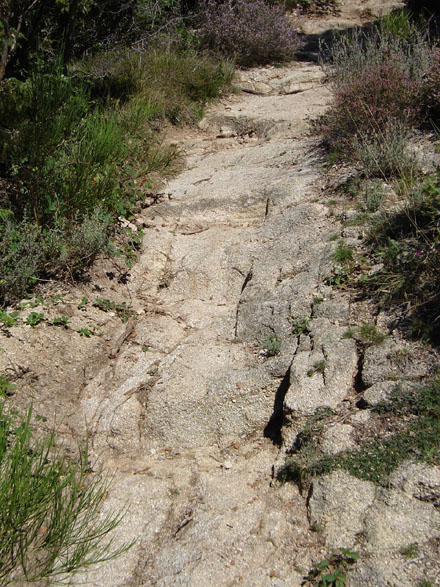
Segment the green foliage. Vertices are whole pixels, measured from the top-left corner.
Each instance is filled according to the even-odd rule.
[[[362,128],[358,129],[357,135],[351,142],[354,157],[362,166],[364,174],[368,178],[378,177],[384,179],[396,177],[412,179],[420,175],[420,165],[415,155],[408,151],[408,145],[410,137],[408,129],[399,122],[391,121],[382,128],[375,130],[370,127],[366,133]]]
[[[27,316],[26,320],[26,324],[30,325],[30,326],[34,327],[40,323],[44,318],[44,314],[36,312],[32,312]]]
[[[69,318],[63,315],[62,316],[56,317],[53,319],[52,324],[56,326],[60,326],[67,327],[69,323]]]
[[[107,299],[103,299],[97,298],[93,304],[93,306],[98,308],[103,311],[106,312],[113,310],[116,312],[123,322],[127,322],[129,318],[136,315],[135,312],[127,308],[126,301],[118,304],[115,302]]]
[[[131,547],[129,543],[115,549],[109,535],[120,523],[123,512],[101,515],[100,508],[109,486],[109,482],[89,473],[87,445],[81,449],[78,462],[73,462],[55,450],[55,436],[53,432],[47,437],[35,439],[31,425],[32,407],[24,417],[7,410],[4,404],[0,404],[0,505],[2,514],[0,520],[0,584],[44,581],[60,578],[67,573],[75,573],[91,565],[117,557]]]
[[[359,337],[362,342],[373,344],[378,344],[382,343],[385,339],[385,334],[379,331],[376,326],[368,323],[363,323],[359,330]]]
[[[340,240],[336,249],[333,254],[333,257],[336,263],[343,264],[348,264],[353,258],[353,251],[352,247],[345,245],[343,241]]]
[[[88,298],[85,296],[83,296],[80,303],[79,303],[77,307],[81,310],[85,309],[86,306],[88,302]]]
[[[405,304],[405,314],[407,318],[406,328],[409,333],[438,341],[440,313],[440,281],[438,269],[440,261],[439,228],[438,222],[440,207],[440,175],[427,177],[423,183],[410,189],[404,207],[400,211],[385,215],[373,227],[370,234],[370,242],[375,260],[383,262],[383,268],[369,279],[365,287],[386,305],[400,303]]]
[[[417,544],[418,543],[412,543],[400,548],[400,554],[409,559],[417,557],[419,553],[419,548]]]
[[[404,392],[397,387],[391,395],[389,400],[375,406],[374,411],[387,423],[387,427],[392,430],[392,434],[384,432],[373,440],[364,441],[358,450],[339,453],[333,456],[319,456],[316,446],[316,429],[314,435],[308,434],[306,429],[300,440],[278,475],[281,481],[293,481],[302,486],[306,485],[314,476],[328,473],[340,467],[353,476],[379,484],[385,484],[389,474],[408,458],[435,464],[440,463],[440,378],[436,377],[430,384]]]
[[[292,334],[299,336],[302,334],[306,334],[309,332],[309,328],[310,318],[304,317],[299,317],[301,318],[293,319],[292,317]],[[315,303],[317,303],[316,300]]]
[[[111,252],[112,248],[108,235],[109,216],[97,209],[93,214],[85,216],[82,220],[69,223],[60,219],[54,228],[43,228],[26,219],[20,222],[13,220],[0,224],[0,302],[13,302],[27,293],[38,280],[38,276],[48,276],[62,278],[66,276],[75,277],[87,269],[99,254]]]
[[[116,253],[110,239],[114,218],[128,214],[151,186],[151,179],[174,171],[174,163],[179,154],[176,148],[161,146],[156,136],[159,122],[164,119],[180,122],[194,120],[199,116],[204,103],[219,94],[222,87],[230,81],[232,74],[230,65],[190,51],[181,52],[171,48],[138,53],[126,51],[110,53],[107,62],[104,56],[93,58],[73,68],[71,75],[66,75],[57,64],[38,69],[24,81],[8,79],[0,85],[0,174],[7,188],[7,206],[0,216],[0,303],[9,303],[26,294],[40,278],[76,278],[85,272],[98,255]],[[121,231],[119,249],[131,265],[136,255],[142,234]],[[99,88],[100,80],[109,86]]]
[[[94,335],[94,332],[86,327],[79,329],[76,331],[82,336],[89,338]]]
[[[15,325],[18,319],[19,314],[18,311],[14,311],[4,310],[0,309],[0,324],[4,327],[9,327]]]
[[[5,397],[11,395],[12,391],[17,388],[16,387],[16,386],[12,384],[6,376],[2,375],[0,375],[0,400]]]
[[[262,342],[262,347],[265,352],[266,356],[270,357],[279,354],[281,347],[281,340],[276,336],[271,336],[266,339]]]
[[[312,584],[321,587],[344,587],[346,584],[346,574],[347,569],[359,560],[359,553],[341,547],[340,553],[333,553],[329,558],[325,559],[314,565],[312,569],[305,579],[304,584]]]
[[[385,334],[379,331],[375,325],[366,323],[363,323],[361,327],[357,327],[348,329],[344,334],[343,338],[354,338],[364,343],[376,345],[381,343],[385,340],[386,336]]]

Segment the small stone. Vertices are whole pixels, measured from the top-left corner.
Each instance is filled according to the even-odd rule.
[[[231,461],[225,461],[222,466],[223,466],[223,468],[227,470],[232,468],[232,464]]]
[[[366,403],[371,406],[378,404],[379,402],[388,400],[390,395],[397,385],[396,381],[383,381],[378,383],[374,384],[370,387],[364,392],[363,398]]]
[[[325,431],[322,440],[322,449],[325,454],[336,454],[340,452],[354,448],[355,444],[351,436],[353,429],[353,427],[347,424],[337,424]]]

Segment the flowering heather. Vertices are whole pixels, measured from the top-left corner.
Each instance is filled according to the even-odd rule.
[[[360,133],[364,136],[369,136],[385,130],[392,121],[410,126],[418,123],[422,116],[422,84],[420,80],[411,78],[408,72],[401,68],[395,62],[391,61],[368,67],[360,74],[335,89],[334,104],[328,116],[323,130],[328,143],[337,148],[346,148],[349,141]]]
[[[213,0],[208,0],[202,12],[202,23],[200,33],[203,44],[213,50],[234,58],[239,65],[250,66],[292,59],[298,44],[297,36],[291,27],[283,8],[278,5],[270,6],[262,0],[227,0],[221,4]]]

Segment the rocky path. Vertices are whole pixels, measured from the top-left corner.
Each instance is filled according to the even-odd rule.
[[[325,433],[328,453],[349,447],[356,427],[364,425],[366,412],[355,407],[359,355],[354,341],[343,337],[357,310],[345,295],[324,284],[332,269],[333,234],[342,230],[322,192],[326,180],[317,138],[310,131],[309,120],[324,112],[330,98],[320,67],[314,62],[298,62],[283,68],[266,67],[241,73],[235,81],[239,91],[211,108],[197,130],[185,135],[186,169],[167,186],[158,203],[144,210],[145,237],[140,258],[124,284],[117,284],[110,272],[99,283],[65,295],[56,312],[71,314],[73,325],[83,325],[76,309],[81,294],[129,301],[138,315],[123,325],[113,311],[105,314],[90,306],[81,308],[82,316],[102,331],[103,337],[85,338],[48,328],[37,340],[36,330],[12,328],[3,360],[6,368],[15,369],[40,412],[61,414],[66,437],[88,427],[92,453],[104,468],[115,473],[106,508],[130,505],[118,532],[117,542],[136,538],[137,542],[127,555],[90,572],[85,579],[96,586],[171,585],[205,586],[212,585],[299,586],[305,573],[334,547],[353,547],[357,536],[368,529],[373,537],[367,560],[351,580],[353,585],[414,585],[412,565],[388,564],[403,524],[418,541],[423,533],[432,535],[440,517],[432,504],[423,503],[402,489],[406,476],[397,477],[394,498],[377,496],[374,486],[338,472],[318,483],[309,502],[294,484],[280,485],[273,476],[307,417],[322,406],[348,413]],[[365,388],[393,377],[389,372],[375,380],[374,367],[380,359],[371,354],[364,367]],[[360,3],[344,2],[340,19],[345,24],[359,22]],[[381,520],[387,518],[391,527],[384,553],[379,538]],[[399,525],[395,519],[399,507],[417,512]],[[28,348],[31,342],[40,349],[39,365],[33,363]],[[310,531],[315,519],[323,526],[323,532]],[[315,21],[316,32],[322,31],[322,20]]]
[[[297,63],[294,67],[248,71],[238,83],[245,91],[212,108],[187,146],[187,169],[167,186],[164,202],[147,210],[143,219],[148,224],[143,251],[130,280],[132,295],[145,311],[114,362],[86,386],[78,417],[81,422],[87,414],[95,448],[108,468],[118,470],[113,499],[129,500],[131,504],[122,534],[142,537],[121,567],[108,565],[97,574],[96,584],[224,585],[242,582],[247,585],[300,584],[299,567],[310,566],[317,546],[309,527],[304,501],[295,487],[273,486],[272,475],[281,439],[281,411],[293,358],[298,351],[298,336],[292,332],[292,320],[311,316],[313,298],[328,267],[329,237],[335,227],[326,206],[314,201],[321,185],[321,161],[316,139],[308,135],[307,116],[321,113],[330,97],[318,65]],[[346,387],[350,387],[356,366],[355,350],[345,371]],[[270,339],[281,348],[273,357],[266,348]]]

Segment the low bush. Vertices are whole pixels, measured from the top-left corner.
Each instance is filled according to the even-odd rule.
[[[409,151],[408,146],[410,135],[409,129],[400,122],[391,121],[381,129],[370,128],[365,131],[360,129],[350,141],[354,160],[361,164],[364,175],[368,178],[379,178],[386,179],[396,177],[410,181],[420,174],[420,165],[415,155]]]
[[[427,178],[422,185],[412,188],[407,201],[400,212],[385,215],[381,221],[377,222],[371,232],[372,253],[383,265],[383,269],[379,271],[365,283],[365,287],[386,305],[396,306],[401,303],[406,319],[404,325],[408,333],[439,343],[440,336],[440,174]]]
[[[0,84],[0,173],[3,187],[0,204],[0,303],[10,302],[26,293],[39,278],[77,276],[91,265],[97,255],[115,250],[110,243],[111,223],[116,217],[129,214],[157,176],[163,176],[174,171],[174,163],[179,154],[176,148],[162,145],[158,139],[163,120],[177,122],[193,121],[200,117],[204,103],[217,95],[232,77],[233,70],[229,63],[188,51],[182,52],[170,48],[142,53],[123,51],[92,58],[73,68],[68,76],[56,65],[37,71],[25,81],[8,79]]]
[[[200,38],[203,46],[227,56],[235,60],[237,64],[244,66],[251,66],[273,62],[279,62],[292,59],[298,44],[297,36],[286,17],[285,10],[282,6],[271,6],[262,0],[229,0],[219,3],[214,0],[208,0],[201,12]]]
[[[389,171],[384,174],[392,176],[395,156],[404,161],[402,146],[405,138],[405,127],[418,126],[425,120],[429,101],[434,102],[434,90],[427,89],[427,77],[430,70],[433,87],[436,73],[432,65],[434,53],[424,35],[410,20],[407,13],[402,12],[384,18],[375,26],[365,31],[358,29],[335,37],[331,45],[323,47],[322,57],[334,94],[333,105],[322,121],[321,126],[326,144],[343,159],[355,160],[363,159],[362,154],[369,156],[374,146],[380,158],[385,157]]]
[[[369,66],[348,81],[335,88],[333,105],[323,124],[323,130],[325,139],[332,149],[350,156],[356,155],[354,145],[360,141],[382,142],[381,134],[387,134],[390,140],[392,132],[396,136],[394,129],[417,124],[422,116],[422,100],[423,86],[421,80],[414,79],[409,72],[402,68],[398,62],[390,59],[388,62]]]
[[[440,50],[437,46],[432,53],[432,60],[425,77],[423,89],[424,89],[424,105],[427,112],[428,116],[436,121],[440,121]]]
[[[110,535],[120,522],[123,512],[101,514],[100,507],[110,485],[107,481],[89,473],[87,446],[81,450],[79,460],[74,462],[56,450],[54,432],[47,437],[36,438],[31,424],[32,409],[24,416],[18,415],[0,403],[0,584],[60,580],[91,565],[115,558],[127,551],[131,544],[115,547]]]
[[[59,220],[56,226],[49,228],[44,228],[27,219],[17,222],[12,217],[0,223],[0,303],[11,303],[27,294],[41,277],[58,279],[79,277],[96,259],[99,255],[110,254],[114,251],[109,232],[110,216],[98,208],[89,215],[84,216],[80,221],[75,219],[71,222]]]

